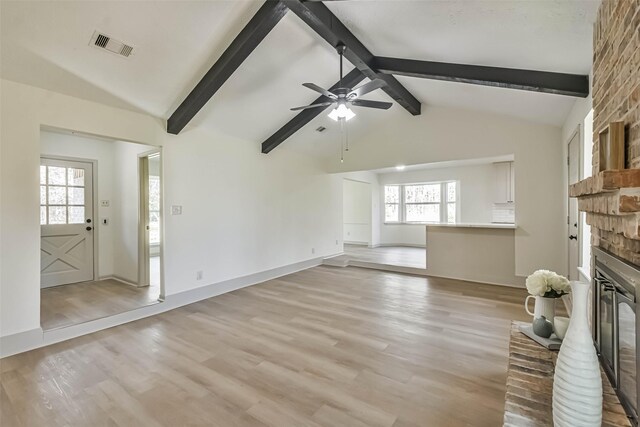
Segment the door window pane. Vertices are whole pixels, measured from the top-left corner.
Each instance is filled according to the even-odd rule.
[[[46,225],[47,221],[46,206],[40,206],[40,224],[42,225]]]
[[[62,167],[48,166],[48,185],[66,185],[66,178],[65,174],[66,172],[66,168]]]
[[[46,166],[42,165],[40,167],[40,184],[44,185],[45,184],[47,183],[46,178]]]
[[[47,193],[46,186],[40,186],[40,204],[42,205],[46,205],[47,203]]]
[[[84,193],[85,191],[84,187],[68,187],[68,205],[84,205]]]
[[[67,187],[49,187],[49,205],[67,205]]]
[[[69,168],[68,171],[68,185],[73,186],[83,186],[85,185],[84,180],[85,176],[84,173],[84,169]]]
[[[64,205],[67,203],[66,192],[67,188],[58,186],[48,186],[48,205]]]
[[[68,224],[79,224],[84,223],[85,219],[85,215],[84,213],[85,209],[84,206],[68,206]]]
[[[66,218],[67,210],[66,206],[49,206],[48,211],[49,215],[49,219],[48,224],[66,224]]]
[[[408,204],[405,206],[406,212],[406,222],[440,222],[440,206],[437,204]]]

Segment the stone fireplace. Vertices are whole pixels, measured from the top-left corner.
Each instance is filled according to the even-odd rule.
[[[594,112],[593,117],[593,176],[570,187],[570,196],[578,198],[579,211],[586,212],[587,223],[591,226],[592,246],[597,246],[636,265],[640,264],[640,5],[637,1],[617,0],[603,0],[599,10],[594,29],[592,95]],[[625,169],[600,172],[598,145],[599,135],[611,122],[623,122],[625,130]]]
[[[640,404],[640,383],[637,376],[640,366],[637,350],[640,343],[637,333],[640,325],[636,307],[640,296],[640,2],[623,0],[602,0],[594,28],[592,93],[593,115],[593,175],[569,187],[569,196],[578,198],[578,209],[586,214],[586,221],[591,227],[591,240],[594,256],[592,261],[594,337],[603,366],[633,425],[638,425],[638,408]],[[624,125],[624,167],[613,170],[600,166],[600,134],[614,121]]]

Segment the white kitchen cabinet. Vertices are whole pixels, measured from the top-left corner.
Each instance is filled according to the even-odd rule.
[[[495,181],[495,188],[494,203],[499,203],[503,204],[510,203],[514,203],[515,197],[515,177],[514,162],[500,162],[494,163]]]

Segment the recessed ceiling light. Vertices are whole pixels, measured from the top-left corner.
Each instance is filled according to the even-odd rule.
[[[396,168],[396,170],[400,171],[404,170],[406,166],[404,165],[398,165],[394,168]]]

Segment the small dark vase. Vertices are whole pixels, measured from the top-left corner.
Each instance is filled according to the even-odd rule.
[[[536,318],[533,322],[533,332],[537,335],[544,338],[548,338],[552,335],[553,331],[553,324],[548,320],[547,320],[545,316],[540,316],[542,317]]]

